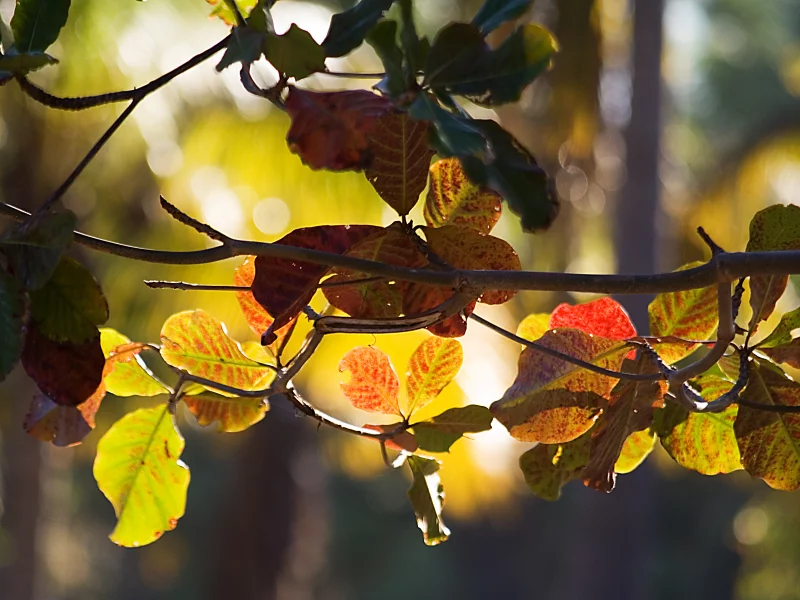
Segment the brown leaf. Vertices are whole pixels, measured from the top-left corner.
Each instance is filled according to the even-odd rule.
[[[417,315],[433,309],[442,304],[454,294],[453,289],[413,283],[408,286],[403,298],[403,313],[408,316]],[[426,328],[432,333],[438,336],[448,338],[465,336],[467,328],[467,318],[473,311],[477,302],[473,301],[465,307],[462,314],[457,314]]]
[[[90,433],[95,426],[95,415],[105,394],[105,388],[101,385],[92,396],[78,406],[66,406],[57,404],[44,394],[38,393],[34,395],[23,425],[24,429],[32,436],[43,442],[51,442],[58,447],[78,445]]]

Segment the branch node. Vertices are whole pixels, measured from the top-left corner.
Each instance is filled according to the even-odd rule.
[[[163,196],[160,196],[160,202],[161,206],[172,218],[185,225],[214,240],[227,245],[231,240],[228,236],[216,230],[210,226],[191,217],[166,200]]]
[[[712,256],[716,256],[725,252],[720,246],[713,241],[709,235],[702,226],[698,226],[697,231],[698,234],[701,238],[709,247],[712,253]]]

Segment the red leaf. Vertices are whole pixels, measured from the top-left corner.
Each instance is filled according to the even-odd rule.
[[[339,367],[340,372],[351,371],[351,378],[349,382],[341,384],[341,388],[347,398],[355,407],[366,411],[403,416],[399,409],[399,383],[397,375],[387,355],[375,347],[357,347],[346,354],[340,362]]]
[[[255,259],[255,277],[252,284],[252,292],[255,299],[274,319],[262,336],[262,344],[272,344],[277,337],[275,332],[291,322],[309,302],[314,295],[318,283],[330,267],[297,260],[273,258],[260,256]],[[364,225],[354,226],[321,226],[297,229],[291,232],[276,242],[278,244],[318,250],[342,255],[356,243],[380,231],[379,227]]]
[[[32,322],[28,327],[22,357],[22,363],[27,373],[34,381],[42,392],[48,396],[57,404],[68,406],[77,406],[91,397],[101,384],[105,362],[105,357],[102,350],[99,332],[95,338],[80,343],[66,342],[55,342],[39,332]]]
[[[607,296],[591,302],[574,306],[564,303],[557,306],[551,315],[549,329],[572,328],[611,339],[624,340],[636,335],[635,329],[625,309],[616,301]]]
[[[290,150],[299,155],[303,163],[314,169],[341,170],[363,170],[371,164],[374,155],[368,139],[378,119],[390,110],[392,103],[387,99],[365,90],[329,92],[313,92],[290,87],[286,103],[286,109],[292,121],[287,137]]]

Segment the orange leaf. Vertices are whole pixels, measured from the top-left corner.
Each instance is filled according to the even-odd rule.
[[[66,406],[57,404],[44,394],[36,393],[33,398],[30,407],[23,424],[24,429],[33,437],[44,442],[50,442],[59,447],[78,445],[95,428],[95,416],[105,395],[105,388],[101,385],[92,396],[77,406]]]
[[[409,416],[415,411],[424,407],[437,397],[444,387],[448,385],[457,374],[463,362],[463,350],[461,344],[456,340],[431,337],[420,344],[411,356],[406,374],[408,398],[407,403],[407,412]]]
[[[403,416],[399,409],[399,385],[398,378],[389,358],[386,354],[374,347],[358,347],[347,353],[340,362],[339,367],[340,372],[351,371],[351,378],[349,382],[341,384],[341,388],[347,398],[355,407],[366,411]]]

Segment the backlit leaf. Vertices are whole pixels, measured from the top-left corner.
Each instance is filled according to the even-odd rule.
[[[574,328],[589,333],[611,339],[622,340],[635,336],[636,331],[625,309],[617,302],[608,296],[594,301],[577,305],[561,304],[556,307],[550,316],[549,329]]]
[[[717,291],[714,285],[705,288],[660,294],[648,306],[650,330],[650,334],[657,337],[674,336],[691,340],[705,340],[714,337],[718,324],[717,301]],[[697,348],[697,344],[686,344],[665,343],[654,345],[659,355],[668,364],[675,363],[689,355]],[[694,262],[684,265],[679,271],[699,266],[704,263]]]
[[[151,543],[176,526],[178,520],[184,514],[190,474],[188,468],[180,459],[185,444],[166,405],[140,410],[125,415],[111,427],[98,443],[93,472],[100,489],[113,505],[117,518],[117,524],[110,537],[113,542],[123,547],[136,547]]]
[[[428,420],[413,424],[413,432],[420,449],[430,452],[449,452],[450,447],[466,433],[486,431],[490,429],[493,418],[488,408],[476,405],[450,409]]]
[[[365,172],[366,177],[384,201],[388,204],[401,216],[406,216],[415,205],[425,187],[429,165],[434,153],[428,146],[427,141],[428,123],[424,121],[415,121],[409,117],[407,113],[392,111],[386,113],[378,119],[369,137],[369,146],[372,152],[372,159]]]
[[[20,284],[8,273],[0,267],[0,341],[0,383],[4,380],[16,364],[22,351],[22,339],[23,317],[26,299]]]
[[[800,206],[792,205],[773,205],[757,213],[750,222],[750,238],[746,248],[747,252],[762,251],[800,250]],[[752,331],[757,328],[760,321],[767,319],[772,313],[778,300],[785,290],[788,280],[787,275],[772,275],[759,277],[754,276],[749,279],[750,291],[750,302],[753,312],[749,327]]]
[[[406,414],[410,415],[427,405],[438,396],[441,391],[448,385],[457,374],[461,367],[463,360],[463,350],[461,344],[456,340],[437,337],[430,337],[420,344],[410,358],[406,375],[407,383],[407,405]]]
[[[36,393],[33,398],[30,407],[23,424],[24,430],[39,441],[48,442],[59,447],[73,446],[79,444],[95,428],[95,416],[105,394],[105,389],[101,386],[92,396],[78,406],[65,406],[57,404],[44,394]]]
[[[217,420],[219,432],[240,432],[261,421],[270,407],[267,400],[263,398],[230,397],[207,393],[198,395],[186,396],[182,399],[189,410],[197,419],[198,425],[207,426]]]
[[[743,466],[752,476],[762,479],[773,489],[792,491],[800,488],[800,414],[770,412],[747,407],[742,405],[739,409],[734,428]],[[800,385],[775,366],[756,362],[752,364],[749,382],[742,394],[743,399],[775,406],[800,406]]]
[[[272,33],[267,33],[264,45],[264,54],[266,58],[279,72],[291,78],[302,79],[314,73],[325,70],[325,51],[313,38],[310,33],[300,28],[296,24],[292,24],[284,34],[279,35]]]
[[[533,5],[533,0],[486,0],[472,21],[472,24],[479,28],[482,34],[486,35],[501,25],[505,22],[516,19],[524,14]]]
[[[636,469],[645,459],[653,449],[657,438],[655,430],[651,426],[650,428],[632,433],[624,442],[620,455],[614,467],[614,471],[618,474],[624,474],[629,473]]]
[[[290,323],[305,307],[313,296],[320,280],[330,268],[325,265],[320,265],[299,260],[258,257],[254,260],[255,270],[255,277],[252,284],[252,292],[255,299],[269,314],[274,316],[274,321],[262,335],[262,344],[273,344],[276,340],[276,331]],[[380,231],[379,227],[364,225],[342,226],[321,226],[297,229],[291,232],[276,242],[278,244],[323,251],[331,253],[344,254],[355,244]]]
[[[471,228],[483,234],[488,234],[501,216],[502,198],[497,192],[474,184],[466,176],[457,158],[447,158],[438,161],[430,166],[430,183],[424,209],[424,217],[428,225],[435,227],[454,225]]]
[[[407,288],[403,296],[403,312],[407,315],[418,315],[434,309],[453,296],[454,292],[451,288],[440,287],[411,283]],[[473,311],[475,307],[475,300],[467,305],[463,311],[427,328],[433,334],[442,337],[450,338],[463,336],[467,329],[467,318]]]
[[[410,453],[416,452],[419,448],[413,433],[406,429],[406,430],[396,434],[384,441],[387,448],[400,452],[404,451]],[[382,425],[366,424],[362,428],[385,433],[391,432],[398,428],[402,423],[383,424]]]
[[[275,371],[251,359],[244,354],[239,344],[228,336],[223,324],[204,311],[199,309],[175,314],[168,318],[161,330],[161,355],[168,364],[186,371],[191,374],[239,389],[248,391],[266,388],[274,377]]]
[[[742,468],[738,447],[734,433],[734,422],[737,418],[737,412],[744,408],[734,404],[721,413],[699,413],[691,412],[671,401],[657,418],[657,430],[663,447],[674,460],[683,467],[707,475],[712,475],[731,472]],[[714,400],[731,389],[732,383],[720,377],[712,375],[705,375],[692,381],[692,385],[697,388],[705,401],[709,402]]]
[[[424,230],[430,249],[447,264],[459,269],[494,270],[521,270],[521,265],[518,255],[506,241],[489,235],[483,235],[471,229],[454,226],[445,226],[439,228],[425,227]],[[488,304],[501,304],[512,298],[517,293],[513,290],[490,290],[482,294],[478,301]]]
[[[562,487],[570,481],[580,479],[583,470],[589,459],[591,440],[591,434],[587,433],[571,442],[560,444],[539,444],[519,457],[519,464],[529,489],[537,496],[545,500],[554,501],[560,497]]]
[[[150,397],[161,394],[170,393],[170,389],[153,375],[139,355],[143,351],[150,348],[143,344],[131,342],[131,340],[114,329],[106,328],[100,330],[101,338],[101,344],[106,361],[103,378],[104,383],[107,391],[117,396],[124,397],[135,396]]]
[[[46,66],[58,63],[58,60],[48,54],[39,52],[27,53],[0,56],[0,72],[8,72],[17,75],[25,75],[30,72],[38,70]]]
[[[593,373],[560,359],[546,355],[532,348],[526,348],[520,355],[517,378],[501,399],[491,405],[492,413],[517,440],[533,442],[537,441],[548,444],[565,443],[575,439],[590,429],[601,411],[607,404],[607,398],[616,381],[609,377]],[[607,369],[618,370],[629,349],[623,342],[590,335],[574,328],[547,332],[538,342],[542,345]]]
[[[226,0],[206,0],[213,8],[209,16],[216,17],[224,21],[227,25],[232,26],[236,25],[236,19]],[[245,16],[249,14],[257,4],[259,0],[235,0],[240,12]]]
[[[314,92],[290,87],[285,106],[292,123],[287,134],[287,141],[292,152],[299,155],[304,164],[313,169],[342,170],[363,170],[371,165],[374,155],[369,139],[379,119],[391,109],[392,105],[389,100],[366,90],[357,90],[330,92]]]
[[[783,315],[780,321],[773,331],[759,344],[759,348],[772,348],[788,344],[793,341],[793,332],[800,329],[800,307]]]
[[[377,23],[392,4],[394,0],[362,0],[350,9],[334,15],[331,20],[330,28],[322,45],[328,57],[338,57],[346,55],[361,44],[367,34]]]
[[[387,355],[378,349],[371,347],[358,347],[348,352],[339,363],[339,372],[350,371],[351,375],[349,382],[341,384],[341,389],[353,406],[362,410],[386,414],[402,415],[399,406],[399,383],[397,375]]]
[[[416,515],[418,525],[423,534],[425,544],[431,546],[436,545],[448,539],[450,532],[442,520],[442,512],[445,495],[438,473],[439,463],[435,460],[413,455],[408,457],[408,462],[413,478],[412,484],[407,493],[412,506]]]
[[[11,26],[14,36],[14,45],[17,51],[26,53],[33,52],[42,52],[55,42],[62,28],[66,23],[70,6],[70,0],[17,0]]]
[[[529,315],[522,320],[519,325],[516,332],[517,336],[529,341],[535,341],[542,337],[549,329],[550,318],[550,314],[544,313],[535,313]]]

